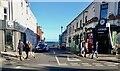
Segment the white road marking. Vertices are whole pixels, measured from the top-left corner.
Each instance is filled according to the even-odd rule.
[[[87,64],[82,65],[85,66],[91,66],[93,65]]]
[[[80,64],[76,63],[70,63],[71,66],[80,66]]]
[[[69,56],[67,56],[67,60],[70,61],[82,61],[76,58],[74,58],[70,59]]]
[[[87,65],[89,63],[82,63],[83,65],[86,64]]]
[[[18,66],[14,68],[16,68],[17,69],[22,67]]]
[[[53,51],[53,54],[55,54],[55,51]]]
[[[118,65],[120,63],[115,63],[113,64]]]
[[[103,64],[114,64],[111,62],[106,62]]]
[[[47,64],[38,64],[36,65],[45,66],[53,66],[55,65]]]
[[[83,63],[82,62],[83,66],[93,66],[91,64],[87,63]]]
[[[61,66],[67,66],[69,64],[65,63],[60,63]]]
[[[104,66],[101,64],[97,64],[99,65],[94,65],[97,66]]]
[[[115,65],[107,65],[110,66],[117,66]]]
[[[55,56],[56,62],[57,60],[58,65],[60,65],[60,63],[57,57],[58,56]]]
[[[57,60],[58,65],[64,66],[68,66],[67,65],[66,63],[60,63],[60,62],[57,56],[55,56],[56,62]],[[53,52],[55,54],[56,54],[54,50]]]
[[[56,62],[57,60],[58,65],[60,65],[60,63],[57,56],[55,56]],[[52,52],[55,54],[55,51]]]
[[[94,65],[100,65],[100,63],[91,63]]]

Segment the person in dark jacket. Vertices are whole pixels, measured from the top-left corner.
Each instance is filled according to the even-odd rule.
[[[27,43],[25,45],[25,49],[26,55],[25,59],[28,59],[29,55],[30,47],[29,49],[28,40]]]
[[[20,59],[22,62],[22,52],[24,47],[24,43],[20,40],[19,39],[18,48]]]

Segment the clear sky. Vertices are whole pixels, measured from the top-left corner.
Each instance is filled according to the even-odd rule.
[[[92,2],[31,2],[30,5],[30,7],[37,20],[38,23],[44,33],[44,37],[46,38],[46,41],[58,41],[59,37],[59,34],[61,34],[60,29],[62,25],[63,27],[63,31],[65,30],[67,25],[77,16]]]

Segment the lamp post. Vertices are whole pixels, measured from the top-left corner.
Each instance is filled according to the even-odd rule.
[[[63,26],[61,26],[61,33],[62,35],[63,27]]]

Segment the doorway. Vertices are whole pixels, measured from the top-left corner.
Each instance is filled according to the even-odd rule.
[[[98,53],[101,54],[108,54],[109,52],[109,44],[110,46],[109,41],[110,41],[107,34],[99,34],[98,37]]]

